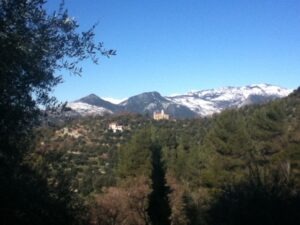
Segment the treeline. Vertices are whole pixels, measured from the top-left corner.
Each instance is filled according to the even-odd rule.
[[[138,116],[130,116],[89,118],[71,122],[61,127],[38,129],[37,150],[31,155],[30,160],[38,171],[43,171],[49,182],[60,184],[59,177],[69,178],[69,186],[72,193],[85,202],[85,209],[89,211],[89,222],[95,224],[210,224],[297,224],[299,220],[298,210],[300,206],[299,190],[300,184],[300,95],[299,89],[288,97],[265,105],[249,106],[239,110],[228,110],[211,118],[192,120],[168,121],[154,121]],[[117,122],[127,127],[127,131],[114,133],[108,129],[109,122]],[[69,129],[62,135],[62,129]],[[83,134],[75,137],[78,132]]]
[[[186,135],[184,131],[177,134],[176,145],[170,146],[163,144],[163,153],[168,173],[177,179],[184,191],[182,198],[183,214],[187,219],[184,224],[297,224],[300,218],[298,212],[300,205],[299,191],[300,147],[300,131],[299,127],[300,111],[300,95],[299,89],[286,99],[275,101],[263,106],[252,106],[237,110],[229,110],[213,117],[208,124],[205,132],[196,140],[190,135]]]
[[[40,127],[36,129],[35,134],[36,134],[34,151],[27,157],[26,161],[33,165],[40,172],[43,177],[47,177],[51,181],[55,182],[57,176],[60,172],[64,176],[70,177],[72,181],[70,189],[77,193],[84,198],[92,194],[101,192],[101,188],[116,185],[116,167],[118,155],[118,149],[124,144],[129,141],[132,135],[136,130],[149,124],[150,121],[138,115],[127,115],[125,116],[80,118],[72,121],[68,121],[63,124],[59,123],[58,125],[51,124],[51,127],[47,126]],[[116,122],[124,127],[124,131],[114,133],[109,127],[109,123]]]

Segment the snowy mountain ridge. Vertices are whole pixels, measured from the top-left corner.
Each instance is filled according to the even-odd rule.
[[[97,106],[82,102],[72,102],[67,104],[68,107],[77,112],[81,115],[83,116],[92,115],[99,115],[110,114],[114,113],[112,111],[102,107]]]
[[[246,105],[255,104],[261,104],[277,98],[285,97],[290,94],[292,90],[268,84],[256,84],[240,87],[226,87],[196,91],[192,91],[182,95],[162,96],[157,92],[147,92],[133,96],[118,104],[113,104],[112,102],[106,101],[93,94],[85,97],[74,102],[69,103],[68,107],[76,111],[82,115],[98,115],[111,114],[119,112],[129,112],[145,114],[151,114],[155,111],[165,110],[165,112],[170,114],[173,118],[188,118],[209,116],[215,113],[218,113],[226,109],[233,108],[239,108]]]
[[[239,108],[246,105],[263,103],[277,98],[281,98],[286,96],[290,94],[292,90],[272,85],[266,84],[254,84],[256,85],[251,85],[239,87],[224,87],[216,89],[212,89],[197,91],[188,92],[187,94],[168,97],[167,98],[176,103],[186,106],[201,116],[208,116],[214,113],[218,113],[225,109],[230,108]]]

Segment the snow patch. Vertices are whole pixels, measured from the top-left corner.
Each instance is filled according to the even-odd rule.
[[[103,97],[102,99],[111,103],[115,104],[119,104],[124,101],[128,99],[129,98],[118,99],[110,97]]]
[[[210,89],[199,91],[193,90],[184,95],[170,96],[166,98],[175,103],[186,106],[196,113],[201,116],[208,116],[213,114],[218,113],[227,108],[241,107],[245,105],[248,101],[250,96],[259,96],[267,98],[280,98],[285,97],[290,94],[292,90],[279,87],[267,84],[254,84],[249,86],[237,87],[226,87],[215,89]]]
[[[83,116],[90,115],[97,115],[112,114],[113,112],[109,110],[102,107],[99,107],[85,103],[81,102],[70,102],[72,103],[68,103],[67,106],[68,107],[77,112]]]

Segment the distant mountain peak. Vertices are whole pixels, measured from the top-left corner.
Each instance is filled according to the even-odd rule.
[[[162,99],[163,98],[159,92],[155,91],[150,91],[152,92],[144,92],[140,94],[133,96],[134,97],[144,98],[151,99],[156,99],[154,98],[158,99]]]
[[[166,113],[171,115],[171,117],[176,118],[191,118],[196,116],[196,113],[195,113],[187,107],[182,105],[178,105],[177,103],[171,101],[167,98],[163,97],[161,94],[156,91],[151,91],[153,92],[145,92],[138,95],[133,96],[129,98],[125,101],[121,103],[124,108],[125,111],[138,113],[143,114],[147,114],[152,115],[154,112],[164,110]]]
[[[93,93],[74,102],[83,104],[73,104],[73,110],[81,108],[81,112],[87,112],[91,109],[93,112],[102,113],[130,112],[153,115],[153,112],[163,110],[175,118],[191,118],[197,116],[209,116],[215,113],[218,113],[225,109],[232,108],[237,108],[251,104],[261,104],[274,99],[284,97],[290,94],[292,90],[269,84],[262,83],[238,87],[230,86],[213,89],[199,90],[200,91],[194,90],[182,95],[175,95],[167,97],[163,97],[160,93],[156,91],[146,92],[130,97],[126,100],[118,104],[114,104],[104,100]],[[99,111],[96,107],[99,107]]]
[[[97,100],[102,99],[100,97],[93,93],[91,94],[90,94],[86,96],[81,98],[82,99],[76,100],[78,101],[82,101],[90,99],[91,100]]]
[[[100,107],[104,109],[106,109],[110,112],[114,113],[115,112],[122,111],[121,106],[112,103],[108,101],[104,100],[95,94],[89,94],[89,95],[84,97],[80,99],[75,101],[75,103],[84,103],[90,105],[94,107]],[[93,108],[94,110],[96,109],[94,108]],[[86,108],[85,106],[84,108]],[[101,110],[100,111],[101,113]]]
[[[97,94],[92,93],[87,96],[85,97],[89,97],[98,98],[100,97],[96,95]]]
[[[196,112],[201,116],[208,116],[214,113],[218,113],[225,109],[230,108],[238,108],[250,104],[260,104],[272,100],[272,99],[284,97],[291,93],[291,90],[268,84],[255,84],[246,86],[236,87],[230,86],[213,89],[202,90],[189,92],[185,95],[181,95],[169,97],[169,99],[179,104],[184,105]]]

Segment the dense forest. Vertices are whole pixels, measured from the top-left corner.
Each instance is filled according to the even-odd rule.
[[[126,115],[82,118],[69,121],[62,124],[47,124],[35,130],[36,138],[31,152],[26,158],[26,163],[36,170],[40,176],[46,178],[50,187],[58,189],[67,189],[70,196],[70,204],[84,208],[84,210],[79,210],[77,216],[92,224],[228,224],[298,224],[300,203],[300,120],[300,90],[298,89],[287,98],[276,100],[265,105],[248,106],[238,110],[228,110],[209,118],[186,120],[155,121],[140,115]],[[123,125],[124,131],[114,132],[108,128],[111,121]]]

